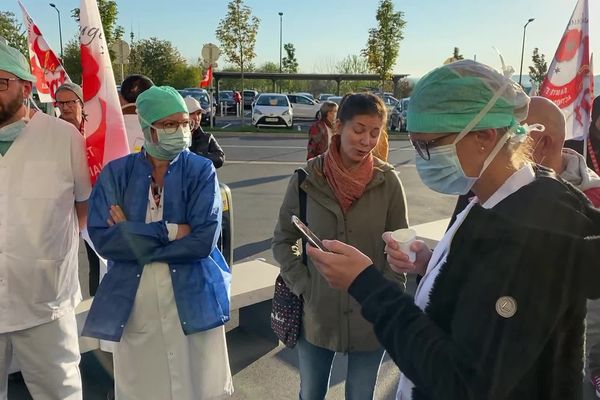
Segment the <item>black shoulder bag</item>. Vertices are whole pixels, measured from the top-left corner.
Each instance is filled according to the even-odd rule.
[[[292,292],[279,274],[275,283],[274,296],[272,302],[271,323],[271,327],[275,334],[282,343],[289,348],[293,348],[296,344],[300,333],[303,308],[303,300]],[[306,207],[307,195],[300,187],[306,176],[306,172],[301,167],[295,171],[298,175],[298,181],[300,217],[301,221],[306,224]],[[306,244],[304,238],[302,241],[303,248],[302,259],[305,266],[307,263],[307,257],[305,248]]]

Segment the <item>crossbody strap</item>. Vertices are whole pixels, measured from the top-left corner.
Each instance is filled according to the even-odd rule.
[[[301,186],[307,175],[306,170],[300,168],[295,171],[298,175],[298,181],[299,203],[299,218],[304,224],[308,226],[306,218],[306,209],[307,195],[305,191],[301,187]],[[307,266],[306,242],[304,238],[302,238],[302,262]]]

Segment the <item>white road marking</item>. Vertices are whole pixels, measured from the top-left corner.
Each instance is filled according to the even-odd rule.
[[[293,162],[289,161],[237,161],[229,160],[227,159],[224,164],[225,167],[229,164],[239,164],[262,165],[303,165],[307,163],[304,161]]]
[[[268,146],[248,145],[221,145],[222,148],[246,148],[275,149],[301,149],[306,150],[306,146]]]
[[[237,164],[260,165],[304,165],[307,163],[304,161],[296,161],[298,162],[292,161],[252,161],[232,160],[226,159],[224,166],[226,166],[229,164]],[[403,164],[395,166],[397,167],[395,168],[414,167],[414,164]]]
[[[220,128],[220,129],[224,129],[230,126],[232,124],[230,123],[227,124]]]
[[[269,146],[249,145],[221,145],[222,148],[247,148],[270,149],[301,149],[306,150],[306,146]],[[415,151],[412,147],[408,148],[390,148],[390,151]]]

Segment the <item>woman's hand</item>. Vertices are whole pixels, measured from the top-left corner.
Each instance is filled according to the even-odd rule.
[[[309,245],[307,247],[307,253],[320,273],[332,288],[347,290],[348,288],[360,273],[372,264],[371,259],[355,248],[339,241],[331,240],[324,240],[322,244],[331,252],[325,252]]]
[[[127,221],[126,217],[122,209],[121,209],[119,205],[112,205],[109,210],[109,217],[107,220],[108,226],[112,226],[119,223]]]
[[[416,256],[416,259],[414,263],[409,261],[408,255],[400,250],[396,241],[391,236],[391,232],[386,232],[381,236],[386,244],[385,251],[387,254],[387,260],[393,271],[400,273],[414,273],[424,276],[432,253],[432,252],[422,240],[415,240],[411,245],[411,250],[415,252]]]
[[[177,240],[181,239],[186,236],[191,232],[191,228],[190,225],[186,224],[178,224],[178,228],[177,232],[176,239]]]

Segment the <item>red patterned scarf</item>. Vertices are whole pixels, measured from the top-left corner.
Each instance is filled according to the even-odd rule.
[[[373,167],[374,163],[372,153],[366,157],[355,167],[349,170],[343,165],[340,153],[340,147],[341,139],[340,135],[333,135],[329,148],[324,157],[324,173],[328,182],[334,193],[345,215],[353,202],[360,198],[364,192],[367,185],[371,180],[373,176]]]

